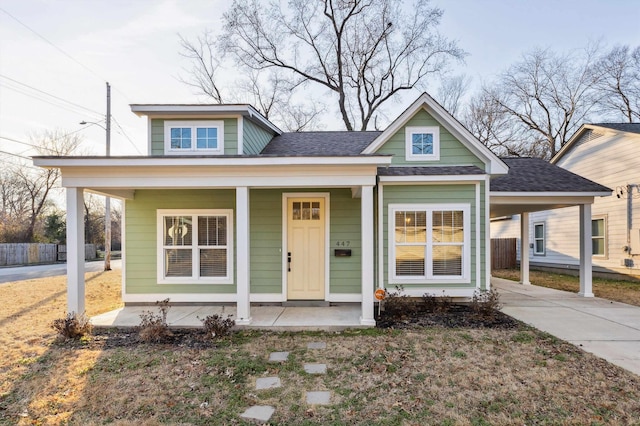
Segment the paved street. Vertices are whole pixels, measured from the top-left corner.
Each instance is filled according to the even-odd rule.
[[[66,263],[59,263],[57,264],[27,266],[4,268],[0,268],[0,284],[10,282],[39,278],[66,275]],[[103,270],[104,261],[98,261],[86,262],[85,267],[85,272],[93,272]],[[121,259],[111,260],[111,265],[112,269],[121,269]]]

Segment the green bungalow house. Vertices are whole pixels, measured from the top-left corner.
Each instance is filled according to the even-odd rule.
[[[251,304],[295,301],[348,302],[361,305],[360,325],[374,326],[374,290],[402,285],[406,294],[417,297],[427,293],[465,298],[490,287],[489,223],[495,196],[496,214],[540,210],[568,204],[581,206],[581,233],[586,255],[581,290],[585,296],[591,295],[590,257],[590,207],[594,196],[610,194],[606,188],[553,166],[551,175],[537,176],[519,162],[512,177],[508,165],[484,146],[427,94],[422,95],[382,132],[282,132],[250,105],[131,105],[132,112],[148,118],[148,155],[143,157],[36,157],[33,162],[40,167],[59,167],[62,172],[62,184],[67,190],[68,312],[84,312],[83,211],[82,197],[85,190],[123,199],[123,300],[125,304],[150,303],[169,297],[172,302],[236,304],[236,324],[252,324]],[[565,172],[576,182],[563,190],[551,191],[539,179],[566,179]],[[498,194],[490,189],[491,181],[502,179]]]

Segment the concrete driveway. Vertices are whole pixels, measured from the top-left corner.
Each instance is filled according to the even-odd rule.
[[[492,277],[491,284],[500,292],[500,299],[503,305],[503,312],[536,328],[576,345],[582,349],[636,374],[640,376],[640,307],[630,305],[599,298],[583,298],[574,293],[567,292],[531,285],[524,286],[512,281]]]
[[[53,264],[13,267],[0,268],[0,284],[10,282],[20,281],[39,278],[66,275],[66,263]],[[85,262],[85,272],[95,272],[102,271],[104,266],[104,261],[98,261]],[[111,269],[121,269],[121,259],[115,259],[111,261]]]

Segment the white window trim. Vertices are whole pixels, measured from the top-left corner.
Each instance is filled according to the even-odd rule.
[[[545,222],[535,222],[533,225],[533,236],[532,240],[533,244],[533,249],[532,251],[534,256],[546,256],[546,227]],[[537,226],[542,226],[542,238],[537,238],[535,230]],[[537,244],[536,244],[538,240],[542,240],[543,244],[543,251],[539,252],[537,249]]]
[[[168,120],[164,120],[164,150],[165,154],[182,155],[198,155],[207,154],[220,155],[224,154],[224,121],[220,120],[188,120],[184,121]],[[199,149],[196,147],[197,143],[196,128],[203,128],[201,127],[217,128],[218,138],[218,147],[215,149]],[[171,149],[171,128],[191,128],[191,149]]]
[[[603,220],[604,224],[604,235],[602,238],[604,242],[604,254],[592,254],[592,257],[600,259],[608,259],[608,227],[607,229],[608,224],[607,215],[602,215],[600,216],[592,216],[592,222],[596,220]],[[592,242],[594,238],[594,236],[592,233]]]
[[[440,142],[439,127],[435,126],[407,126],[405,130],[405,157],[406,161],[438,161],[440,158]],[[412,135],[419,133],[429,133],[433,135],[433,154],[413,154],[412,145]]]
[[[467,203],[445,204],[423,204],[388,204],[388,233],[387,231],[389,284],[441,284],[445,283],[458,284],[471,284],[471,206]],[[464,240],[463,245],[462,276],[433,276],[432,271],[433,265],[426,260],[432,259],[432,227],[430,226],[432,219],[430,214],[434,211],[451,211],[449,210],[463,211],[463,232]],[[427,228],[425,262],[425,276],[418,277],[402,276],[396,276],[395,261],[396,247],[394,234],[395,224],[395,215],[396,211],[427,211]]]
[[[234,242],[233,209],[159,209],[157,212],[157,278],[158,284],[234,284],[234,278],[233,267],[234,263]],[[227,275],[224,277],[208,277],[202,278],[198,275],[189,277],[170,277],[168,278],[164,276],[164,264],[165,260],[164,251],[164,223],[163,218],[166,216],[226,216],[227,220]],[[193,258],[193,271],[199,271],[199,246],[195,237],[191,246]],[[193,220],[193,230],[194,236],[197,236],[197,220]]]

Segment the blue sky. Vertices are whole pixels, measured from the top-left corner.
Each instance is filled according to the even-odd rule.
[[[178,32],[188,38],[198,34],[205,28],[215,28],[229,2],[196,0],[54,0],[0,0],[0,7],[65,52],[69,57],[0,10],[0,137],[29,142],[29,134],[54,128],[72,131],[81,129],[79,121],[99,121],[105,110],[105,80],[112,84],[112,107],[115,118],[124,130],[115,127],[112,139],[112,155],[135,155],[146,150],[146,121],[130,112],[129,103],[190,103],[203,101],[177,78],[187,63],[179,54]],[[526,1],[504,0],[431,0],[446,11],[439,31],[457,42],[469,53],[464,66],[457,67],[452,73],[465,73],[472,77],[475,84],[489,80],[534,47],[548,47],[560,51],[583,48],[591,41],[600,40],[609,45],[619,44],[640,45],[640,2],[636,0],[548,0]],[[79,132],[85,136],[85,148],[97,154],[104,153],[104,131],[96,125]],[[27,146],[0,138],[0,150],[23,155],[34,154]],[[412,92],[388,107],[387,116],[392,117],[404,109],[418,94]],[[327,117],[326,130],[340,128],[340,121],[336,115]],[[0,156],[0,161],[13,161],[17,157]],[[48,95],[72,102],[75,106]]]

